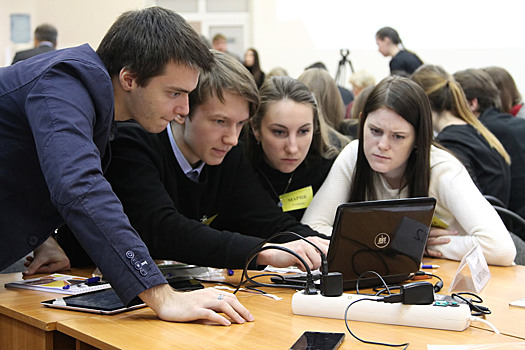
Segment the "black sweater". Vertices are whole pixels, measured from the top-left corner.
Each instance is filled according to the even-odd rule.
[[[123,204],[126,213],[148,247],[153,258],[168,259],[203,266],[241,268],[252,249],[272,234],[283,231],[293,231],[304,236],[321,235],[287,215],[283,214],[260,184],[257,175],[246,158],[240,147],[234,147],[226,156],[222,164],[214,166],[204,166],[198,183],[192,181],[184,174],[175,157],[166,131],[159,134],[150,134],[134,123],[118,123],[117,138],[111,143],[113,155],[110,167],[106,175]],[[278,242],[296,240],[293,236],[277,238]],[[202,222],[207,220],[212,222],[208,225]]]
[[[261,182],[271,196],[276,205],[279,201],[279,195],[290,192],[310,186],[312,186],[312,190],[314,195],[322,185],[335,159],[330,160],[322,158],[319,156],[310,156],[300,164],[293,173],[292,181],[288,184],[291,174],[283,173],[271,167],[263,160],[259,161],[255,168],[259,174]],[[286,212],[293,216],[296,220],[300,221],[306,209],[306,208]]]
[[[511,193],[508,208],[521,216],[525,218],[525,119],[517,118],[509,114],[505,114],[494,108],[489,108],[480,115],[479,119],[499,140],[509,154],[511,159]]]
[[[451,125],[444,128],[435,139],[440,143],[454,153],[463,163],[482,194],[495,196],[507,205],[509,201],[511,180],[510,167],[505,161],[503,157],[493,148],[489,144],[477,131],[472,125]]]
[[[413,53],[405,50],[401,50],[392,58],[389,64],[390,68],[391,74],[397,74],[407,76],[413,73],[417,68],[423,64],[423,63],[419,57]]]

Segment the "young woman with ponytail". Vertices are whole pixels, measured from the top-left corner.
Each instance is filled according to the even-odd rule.
[[[432,65],[423,65],[410,78],[421,86],[429,98],[432,110],[433,128],[436,135],[436,140],[442,145],[454,153],[463,163],[482,194],[494,196],[507,205],[510,197],[510,157],[500,142],[478,119],[470,110],[464,92],[454,78],[441,67]]]

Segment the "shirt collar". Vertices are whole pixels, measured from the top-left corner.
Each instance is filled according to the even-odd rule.
[[[199,165],[195,168],[192,167],[186,159],[178,147],[175,141],[171,128],[171,122],[167,129],[169,140],[176,159],[181,168],[186,176],[191,180],[198,183],[201,172],[205,164],[202,160]]]
[[[40,47],[43,46],[54,47],[53,43],[48,41],[44,41],[40,42],[38,46]]]

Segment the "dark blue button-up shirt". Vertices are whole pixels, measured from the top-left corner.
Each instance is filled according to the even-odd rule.
[[[8,67],[0,68],[0,233],[2,240],[0,246],[0,270],[22,257],[46,240],[53,231],[64,223],[68,224],[77,238],[126,304],[141,292],[165,281],[152,260],[145,246],[123,212],[121,204],[103,175],[110,153],[109,146],[110,132],[114,117],[114,98],[111,80],[101,60],[87,44],[76,48],[55,51],[37,56]],[[142,272],[129,263],[129,251],[140,261],[147,261],[141,268]]]

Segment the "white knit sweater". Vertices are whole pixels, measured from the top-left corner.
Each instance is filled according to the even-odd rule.
[[[488,264],[508,266],[513,263],[516,253],[516,248],[507,230],[496,211],[484,198],[475,185],[463,165],[453,155],[432,145],[431,152],[431,168],[429,196],[437,199],[435,215],[449,226],[449,230],[458,230],[458,236],[449,236],[451,241],[447,244],[433,246],[432,249],[440,251],[445,259],[460,260],[477,242],[482,249]],[[334,163],[332,168],[322,186],[311,202],[302,219],[302,223],[307,224],[317,231],[330,235],[334,221],[336,209],[340,204],[348,202],[355,164],[357,159],[358,139],[346,146]],[[381,174],[375,190],[380,199],[407,198],[407,189],[400,190],[391,188]]]

